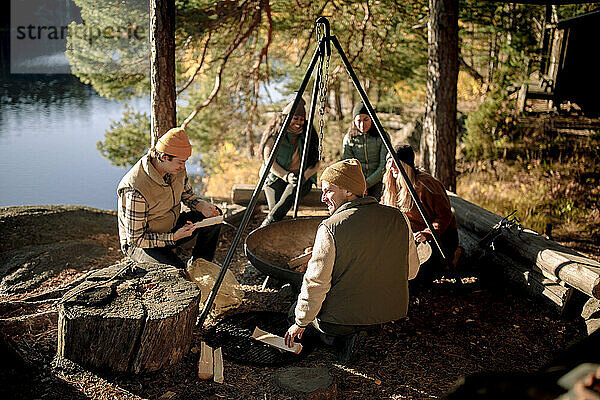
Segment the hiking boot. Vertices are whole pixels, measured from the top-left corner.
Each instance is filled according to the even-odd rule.
[[[364,331],[361,331],[356,333],[337,337],[336,344],[336,353],[338,361],[342,364],[349,364],[353,360],[355,353],[356,349],[359,349],[363,344],[368,334]]]

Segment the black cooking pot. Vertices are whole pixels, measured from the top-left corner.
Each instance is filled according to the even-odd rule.
[[[247,237],[244,245],[245,253],[249,261],[260,271],[279,280],[289,283],[297,287],[301,287],[303,273],[289,269],[287,262],[293,258],[302,255],[305,249],[313,246],[318,225],[327,217],[319,216],[313,216],[282,220],[254,230]]]

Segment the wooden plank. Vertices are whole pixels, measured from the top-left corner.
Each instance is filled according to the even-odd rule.
[[[162,395],[158,400],[172,400],[176,399],[177,395],[176,393],[171,391],[168,391]]]
[[[247,205],[249,203],[255,188],[255,184],[235,184],[232,188],[232,195],[231,199],[234,204]],[[325,204],[321,202],[321,189],[313,187],[307,196],[303,197],[300,202],[300,205],[311,207],[325,208]],[[258,196],[257,203],[262,205],[267,204],[263,189]]]
[[[224,370],[222,352],[222,348],[220,347],[214,351],[214,381],[218,383],[223,383],[224,381]]]
[[[500,252],[513,255],[515,259],[525,260],[532,265],[534,269],[541,273],[547,272],[565,282],[569,285],[592,297],[600,298],[600,263],[585,257],[576,252],[542,236],[535,232],[527,229],[513,227],[509,229],[503,229],[494,242],[496,247]],[[450,199],[458,224],[479,236],[484,236],[500,221],[501,217],[469,202],[448,191]]]
[[[264,331],[257,327],[255,327],[252,337],[257,340],[277,348],[281,350],[292,352],[296,354],[300,353],[302,349],[302,345],[298,343],[294,343],[294,346],[291,348],[286,345],[284,341],[284,338]]]
[[[292,258],[288,263],[288,267],[290,268],[294,268],[308,261],[312,256],[312,251],[309,251],[311,252]]]
[[[214,375],[213,358],[213,349],[204,342],[201,342],[201,352],[198,364],[198,377],[203,380],[212,379]]]

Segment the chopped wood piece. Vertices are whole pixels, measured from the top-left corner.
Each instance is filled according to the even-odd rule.
[[[175,392],[169,391],[168,391],[162,395],[158,400],[169,400],[173,399],[177,396]]]
[[[224,370],[222,352],[221,346],[215,350],[214,351],[214,381],[218,383],[223,383],[224,381]]]
[[[288,267],[291,269],[301,265],[308,261],[311,257],[312,255],[312,251],[309,251],[311,252],[292,258],[288,263]]]
[[[252,337],[257,340],[277,348],[281,350],[292,352],[296,354],[300,353],[302,349],[302,345],[296,342],[292,348],[288,347],[285,343],[284,338],[264,331],[257,327],[255,327]]]
[[[198,364],[198,377],[203,380],[212,379],[214,375],[213,368],[213,349],[204,342],[201,342],[201,352]]]

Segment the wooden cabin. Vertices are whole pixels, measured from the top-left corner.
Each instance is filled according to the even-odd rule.
[[[560,105],[566,103],[570,106],[573,102],[586,115],[592,117],[600,116],[600,102],[598,98],[600,91],[600,76],[598,72],[598,63],[600,59],[600,10],[559,21],[555,26],[548,27],[547,35],[548,39],[544,40],[542,52],[543,58],[541,64],[539,80],[523,87],[520,96],[520,104],[523,110],[527,99],[540,99],[552,102],[549,108],[556,107],[560,110]]]

